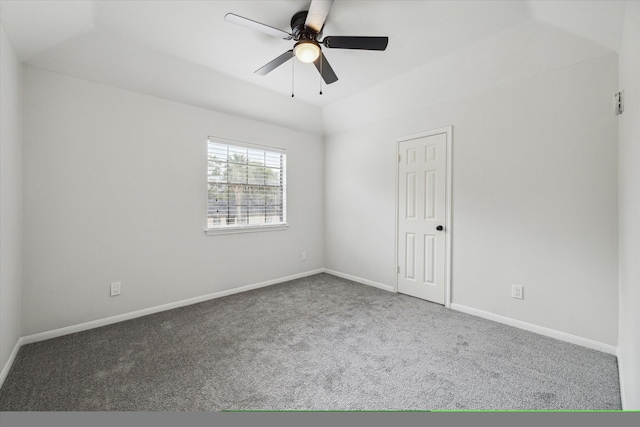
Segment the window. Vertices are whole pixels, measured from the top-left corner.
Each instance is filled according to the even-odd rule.
[[[208,195],[207,218],[207,234],[215,234],[220,232],[261,231],[286,227],[286,154],[285,150],[210,137],[208,141]]]

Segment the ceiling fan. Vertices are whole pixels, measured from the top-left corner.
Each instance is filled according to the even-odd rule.
[[[336,36],[328,36],[321,40],[323,26],[334,0],[312,0],[308,11],[297,12],[291,19],[291,33],[231,13],[225,14],[225,21],[236,24],[279,38],[296,41],[295,46],[254,72],[260,75],[266,75],[295,56],[304,63],[314,63],[326,84],[334,83],[338,78],[322,52],[321,45],[327,48],[385,51],[388,43],[388,37]]]

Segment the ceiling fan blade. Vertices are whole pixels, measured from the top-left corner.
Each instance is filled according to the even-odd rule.
[[[283,64],[293,57],[293,50],[289,50],[273,60],[268,63],[259,69],[255,71],[256,74],[265,75],[272,71],[276,68]]]
[[[224,18],[226,22],[228,22],[246,27],[263,33],[271,36],[281,38],[286,40],[290,40],[294,37],[291,34],[279,29],[258,22],[253,20],[236,15],[232,13],[227,13]]]
[[[321,31],[333,2],[333,0],[312,0],[307,16],[305,23],[305,26],[313,30],[317,33]]]
[[[328,36],[323,39],[322,43],[328,48],[351,49],[373,50],[382,51],[386,49],[388,42],[388,37],[370,37],[348,36]]]
[[[326,58],[321,52],[319,57],[314,61],[314,64],[320,73],[322,77],[326,84],[331,84],[338,80],[338,78],[330,65],[326,59]]]

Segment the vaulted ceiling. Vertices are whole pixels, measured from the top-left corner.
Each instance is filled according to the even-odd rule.
[[[116,1],[0,0],[0,21],[21,60],[36,67],[235,114],[242,110],[247,117],[293,126],[322,114],[323,107],[349,98],[391,79],[506,31],[512,31],[533,21],[581,40],[597,52],[618,50],[625,3],[616,1],[399,1],[365,1],[335,0],[325,24],[323,35],[389,36],[388,49],[383,52],[323,49],[340,80],[329,86],[323,85],[323,95],[319,95],[321,81],[314,65],[291,61],[265,76],[254,74],[255,70],[292,47],[293,43],[225,22],[224,15],[231,12],[289,32],[291,15],[307,8],[311,0],[241,1]],[[311,130],[322,134],[322,125]],[[293,84],[296,98],[290,99]]]

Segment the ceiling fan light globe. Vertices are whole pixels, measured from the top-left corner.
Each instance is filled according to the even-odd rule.
[[[320,48],[317,44],[310,41],[298,42],[294,48],[294,54],[301,62],[306,63],[311,63],[315,61],[319,57],[320,53]]]

